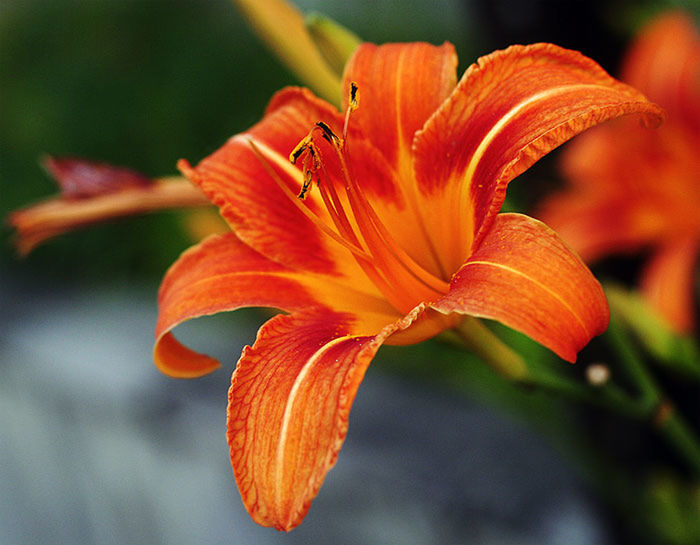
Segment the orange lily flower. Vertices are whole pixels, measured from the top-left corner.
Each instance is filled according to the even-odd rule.
[[[192,184],[180,177],[152,179],[138,172],[126,168],[74,158],[60,158],[48,157],[44,162],[45,167],[58,183],[61,190],[59,195],[11,213],[7,222],[17,230],[16,246],[20,255],[27,255],[37,246],[49,239],[69,231],[111,219],[163,209],[186,207],[211,206],[210,201]]]
[[[549,44],[515,46],[479,59],[457,83],[454,47],[413,44],[361,45],[344,69],[345,114],[303,88],[286,88],[273,97],[262,120],[193,167],[181,160],[180,169],[217,205],[233,232],[210,237],[186,251],[170,269],[161,284],[154,359],[161,371],[176,377],[195,377],[213,371],[220,363],[180,344],[171,331],[184,320],[247,306],[273,307],[287,312],[264,323],[253,346],[244,348],[232,378],[228,410],[228,438],[234,474],[246,508],[257,523],[289,531],[301,522],[344,442],[351,404],[369,363],[382,344],[413,344],[461,323],[465,315],[495,319],[526,334],[573,363],[578,350],[608,326],[608,307],[601,287],[578,257],[543,223],[521,214],[499,214],[508,182],[557,145],[598,122],[625,114],[642,113],[651,124],[661,120],[660,110],[632,88],[613,79],[589,58]]]
[[[641,291],[648,303],[678,332],[687,333],[695,328],[694,297],[694,274],[700,248],[700,88],[700,35],[690,18],[677,11],[660,17],[646,27],[628,52],[623,69],[623,80],[644,92],[649,98],[665,108],[668,114],[667,122],[657,131],[646,131],[625,119],[595,128],[572,143],[563,156],[564,173],[571,182],[570,187],[544,203],[541,217],[550,225],[589,262],[613,253],[637,251],[651,247],[653,254],[641,273]]]

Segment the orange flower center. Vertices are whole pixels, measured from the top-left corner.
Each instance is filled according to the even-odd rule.
[[[358,106],[358,90],[356,84],[351,83],[349,105],[346,111],[342,139],[325,123],[320,120],[290,154],[290,161],[294,164],[302,163],[303,181],[299,194],[295,196],[270,166],[266,166],[267,171],[301,211],[325,234],[350,251],[364,272],[392,305],[400,312],[407,313],[421,302],[434,300],[447,293],[450,284],[425,270],[398,244],[372,206],[362,188],[353,175],[348,156],[348,126],[351,114]],[[329,175],[318,141],[319,137],[326,141],[339,167],[340,183],[335,183]],[[303,203],[315,182],[330,220],[323,218]],[[264,163],[264,157],[251,141],[254,150]]]

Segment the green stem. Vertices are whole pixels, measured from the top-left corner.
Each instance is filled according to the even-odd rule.
[[[607,335],[618,357],[621,365],[640,393],[640,399],[634,399],[614,384],[609,383],[596,387],[570,379],[559,374],[528,366],[525,360],[506,344],[481,321],[472,317],[468,317],[452,331],[465,346],[476,354],[506,379],[519,384],[535,387],[568,398],[604,407],[631,418],[652,421],[657,430],[696,473],[700,476],[700,443],[692,430],[671,403],[667,401],[656,381],[644,364],[636,348],[616,319],[612,318]]]
[[[523,358],[504,343],[478,319],[468,316],[453,330],[465,346],[476,354],[505,378],[516,381],[522,381],[528,374],[528,368]]]
[[[640,404],[646,416],[655,428],[685,461],[698,477],[700,477],[700,443],[697,436],[672,403],[666,399],[659,385],[644,364],[643,360],[634,344],[616,319],[612,316],[608,332],[608,337],[630,379],[634,382],[641,395]]]
[[[485,362],[507,380],[530,387],[535,387],[563,397],[606,407],[619,413],[639,419],[640,411],[638,404],[613,384],[607,384],[597,387],[575,381],[556,373],[528,366],[525,360],[479,320],[468,316],[460,325],[453,329],[454,334],[460,339],[461,343],[476,354]]]
[[[661,412],[671,411],[668,416],[655,420],[655,425],[659,432],[666,440],[669,444],[673,445],[676,450],[685,460],[691,468],[697,477],[700,477],[700,445],[696,436],[685,420],[675,409],[670,403],[663,403]]]
[[[637,348],[632,342],[628,335],[622,327],[619,321],[613,316],[611,316],[609,327],[606,333],[614,350],[615,350],[618,356],[618,361],[623,367],[629,377],[634,382],[642,397],[641,402],[649,411],[653,410],[660,404],[662,397],[655,380],[644,364]]]

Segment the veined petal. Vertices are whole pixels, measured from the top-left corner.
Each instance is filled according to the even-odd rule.
[[[391,175],[383,177],[389,181],[388,186],[395,184],[394,191],[384,191],[374,206],[402,247],[429,272],[446,280],[451,272],[442,269],[434,246],[423,218],[422,209],[425,203],[417,191],[413,172],[411,147],[414,135],[453,90],[456,84],[457,57],[453,46],[447,42],[440,47],[422,43],[380,45],[363,44],[348,62],[344,77],[344,88],[348,89],[351,82],[357,83],[359,91],[359,108],[351,114],[350,128],[358,127],[366,140],[370,141],[384,157]],[[358,137],[350,136],[350,149],[352,154]]]
[[[431,306],[442,312],[455,312],[497,320],[527,335],[550,349],[567,361],[575,361],[577,352],[593,337],[606,329],[609,318],[608,306],[601,286],[582,262],[550,228],[530,217],[518,214],[499,214],[475,251],[453,278],[449,294]]]
[[[272,260],[294,269],[336,275],[355,274],[359,269],[351,253],[321,231],[294,203],[303,183],[302,170],[289,162],[289,154],[319,121],[324,121],[340,135],[343,121],[339,113],[329,104],[315,97],[307,89],[289,88],[276,94],[271,101],[263,120],[244,133],[234,136],[222,147],[193,168],[182,160],[178,166],[220,209],[223,216],[243,241]],[[333,224],[317,193],[312,190],[303,205],[327,224]],[[285,193],[270,174],[270,168],[290,192]],[[362,282],[362,278],[356,274],[356,281]]]
[[[353,121],[359,125],[364,133],[386,157],[399,174],[404,167],[400,162],[406,159],[410,151],[414,134],[449,95],[456,85],[457,57],[453,45],[446,43],[438,47],[425,43],[387,44],[379,46],[367,43],[361,45],[347,64],[343,82],[344,89],[348,89],[351,82],[358,84],[360,95],[360,107],[353,114]],[[342,104],[347,107],[347,96]]]
[[[196,353],[181,345],[170,331],[185,320],[244,307],[271,307],[290,312],[311,308],[326,308],[345,313],[351,332],[356,335],[373,334],[402,317],[376,292],[364,292],[356,285],[344,284],[336,277],[294,271],[268,259],[243,243],[232,233],[213,236],[186,251],[169,270],[162,283],[159,294],[159,314],[155,335],[154,359],[157,367],[166,374],[182,378],[201,376],[218,368],[218,362],[208,356]]]
[[[615,80],[594,62],[577,52],[563,49],[551,44],[535,44],[528,46],[514,46],[481,58],[467,70],[453,93],[415,137],[415,166],[419,187],[430,207],[426,216],[430,231],[442,234],[435,239],[442,241],[440,253],[450,260],[449,267],[455,267],[467,257],[472,241],[477,244],[488,233],[490,225],[503,202],[507,183],[552,149],[591,126],[611,118],[634,113],[647,114],[648,123],[660,122],[662,111],[634,89]],[[449,251],[459,247],[459,252]]]
[[[700,129],[700,35],[692,18],[681,11],[668,13],[655,19],[642,30],[638,38],[627,53],[622,73],[622,79],[642,91],[652,100],[663,106],[667,110],[670,122],[677,122],[693,128],[697,136]]]
[[[641,283],[641,290],[644,297],[661,315],[675,331],[682,333],[689,333],[695,326],[695,273],[700,251],[700,240],[695,236],[671,241],[662,246],[644,267]]]
[[[311,311],[288,316],[276,316],[263,326],[254,345],[245,349],[236,367],[229,392],[228,437],[234,474],[244,503],[251,516],[257,523],[283,530],[290,530],[299,524],[307,512],[329,469],[334,465],[348,428],[348,415],[358,387],[371,360],[386,337],[399,326],[392,325],[377,335],[353,336],[347,315],[327,311]]]

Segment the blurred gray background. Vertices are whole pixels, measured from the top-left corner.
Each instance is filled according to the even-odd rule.
[[[224,358],[225,368],[202,380],[180,381],[161,376],[151,363],[152,329],[156,314],[153,292],[146,289],[69,288],[57,294],[44,287],[29,294],[19,281],[2,286],[3,323],[0,339],[0,544],[304,544],[443,544],[602,545],[609,541],[583,486],[553,448],[526,426],[476,401],[415,381],[410,382],[372,367],[360,389],[351,416],[350,431],[336,466],[329,474],[305,521],[289,535],[258,527],[246,516],[230,469],[225,434],[226,396],[230,372],[240,347],[254,338],[253,315],[249,321],[207,320],[206,327],[197,325],[184,332]]]

